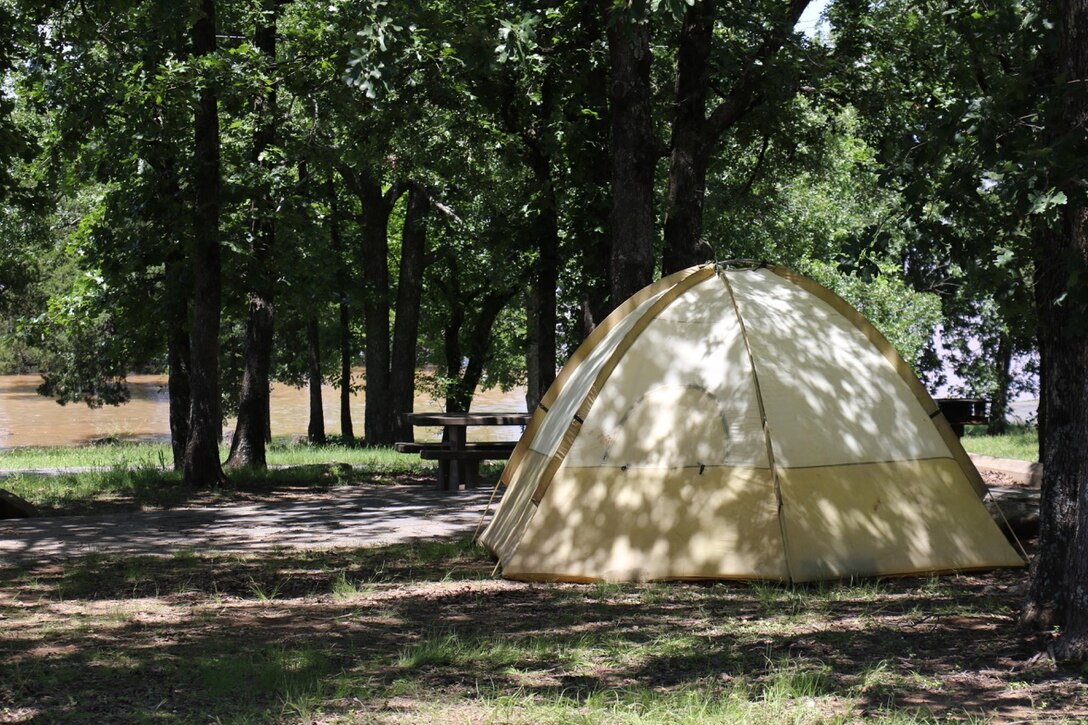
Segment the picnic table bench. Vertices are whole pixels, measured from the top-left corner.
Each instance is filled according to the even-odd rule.
[[[395,450],[404,453],[415,453],[425,460],[437,460],[439,465],[438,488],[444,490],[457,490],[463,483],[466,487],[473,487],[480,482],[479,465],[482,460],[504,460],[509,458],[516,444],[512,441],[486,442],[467,441],[467,427],[508,426],[526,426],[531,416],[527,413],[486,413],[449,412],[445,413],[414,413],[406,416],[411,426],[442,427],[444,431],[442,442],[400,442],[395,444]]]

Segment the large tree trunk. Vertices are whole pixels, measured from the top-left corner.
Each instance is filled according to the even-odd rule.
[[[528,303],[528,382],[526,396],[528,410],[533,411],[555,379],[556,361],[557,292],[559,269],[559,229],[558,206],[551,162],[541,145],[535,144],[530,147],[530,166],[533,170],[538,190],[537,218],[538,252]]]
[[[318,321],[316,316],[311,316],[307,323],[308,365],[309,415],[307,438],[310,444],[317,445],[324,445],[326,441],[322,395],[322,383],[323,379],[321,367],[320,338]]]
[[[397,183],[383,194],[380,182],[344,168],[341,175],[360,200],[362,211],[360,222],[361,230],[361,256],[363,280],[366,374],[366,403],[364,415],[364,434],[367,445],[391,444],[395,441],[395,416],[391,386],[391,339],[389,319],[391,301],[388,262],[388,224],[390,215],[397,199],[407,188]]]
[[[612,208],[610,219],[612,241],[609,274],[613,308],[652,281],[654,269],[654,222],[653,193],[655,164],[658,156],[652,121],[650,73],[652,60],[649,41],[650,27],[645,0],[635,0],[631,9],[612,9],[607,31],[610,65],[611,170]]]
[[[173,470],[183,471],[186,445],[189,437],[191,349],[189,335],[189,296],[192,291],[192,284],[188,277],[186,267],[188,263],[180,230],[183,226],[181,186],[172,150],[166,150],[163,155],[158,170],[158,215],[156,219],[164,243],[168,248],[164,265],[162,316],[165,327],[167,349],[169,416]]]
[[[1068,409],[1069,401],[1086,399],[1077,395],[1076,387],[1088,379],[1088,368],[1083,368],[1079,384],[1070,376],[1078,371],[1074,342],[1066,339],[1062,329],[1068,325],[1068,306],[1059,306],[1054,303],[1066,290],[1067,271],[1057,255],[1043,253],[1037,257],[1035,290],[1039,321],[1041,408],[1046,409],[1045,434],[1040,437],[1040,458],[1044,472],[1041,495],[1039,549],[1032,562],[1028,601],[1023,615],[1024,621],[1041,628],[1048,628],[1061,623],[1065,616],[1065,580],[1070,553],[1077,529],[1077,498],[1079,483],[1075,474],[1077,462],[1088,441],[1077,441],[1088,428],[1082,427],[1079,432],[1071,425],[1075,422]],[[1050,247],[1052,243],[1044,243],[1040,247]]]
[[[227,462],[228,467],[266,468],[266,437],[270,428],[270,373],[274,329],[274,289],[275,201],[269,188],[264,183],[255,191],[252,203],[252,241],[249,274],[251,288],[248,311],[244,369],[237,422]],[[265,92],[259,91],[254,100],[254,111],[257,119],[253,137],[252,163],[260,168],[266,164],[261,160],[266,150],[276,143],[276,90],[272,87]],[[260,21],[254,33],[254,44],[269,69],[273,68],[276,60],[276,22],[280,0],[264,0]]]
[[[581,310],[583,337],[588,336],[612,308],[610,301],[611,282],[606,271],[610,266],[612,241],[609,220],[611,208],[611,176],[609,143],[610,123],[608,92],[610,71],[606,63],[591,63],[583,74],[584,90],[583,105],[596,112],[580,120],[579,125],[584,134],[573,158],[568,162],[575,165],[574,175],[590,180],[590,186],[581,190],[588,195],[580,214],[581,231],[576,245],[583,253],[582,269],[586,286],[583,292]],[[585,22],[586,32],[593,38],[603,34],[607,18],[587,12]],[[593,7],[587,4],[587,11]]]
[[[339,206],[334,178],[330,172],[327,184],[330,209],[329,219],[331,246],[338,256],[340,265],[338,277],[339,294],[340,392],[339,396],[341,437],[344,444],[353,445],[355,441],[350,405],[352,389],[352,370],[353,348],[351,330],[351,314],[347,289],[350,283],[350,271],[348,263],[344,258],[344,250],[340,230]]]
[[[688,7],[685,13],[678,50],[678,67],[675,88],[675,108],[672,127],[662,272],[666,275],[704,261],[696,257],[696,246],[702,235],[707,165],[710,158],[704,143],[707,98],[709,87],[709,62],[716,9],[716,0],[701,0]]]
[[[1088,293],[1075,280],[1088,277],[1088,195],[1080,177],[1056,179],[1056,186],[1067,195],[1060,227],[1043,239],[1037,251],[1036,297],[1040,323],[1040,347],[1046,416],[1040,456],[1044,469],[1039,553],[1033,565],[1028,607],[1025,613],[1030,622],[1061,624],[1061,636],[1053,649],[1058,660],[1088,661],[1088,328]],[[1055,22],[1056,46],[1055,78],[1056,108],[1050,127],[1054,137],[1074,145],[1070,152],[1083,158],[1086,148],[1083,132],[1088,123],[1088,96],[1083,87],[1088,80],[1088,0],[1056,0],[1049,4],[1049,18]]]
[[[390,385],[394,419],[393,439],[400,441],[413,441],[413,429],[406,416],[414,410],[415,379],[418,335],[426,246],[426,227],[425,220],[430,201],[428,193],[422,188],[413,185],[409,192],[402,236],[402,245],[394,326],[390,375]]]
[[[210,486],[225,482],[219,458],[219,432],[221,428],[218,355],[221,308],[221,259],[219,241],[220,178],[219,126],[217,110],[217,95],[209,77],[205,75],[200,82],[194,118],[193,184],[195,200],[191,258],[194,287],[192,324],[190,330],[191,344],[189,436],[185,452],[184,481],[190,485]],[[193,55],[198,58],[214,54],[216,49],[215,0],[201,0],[191,34]]]

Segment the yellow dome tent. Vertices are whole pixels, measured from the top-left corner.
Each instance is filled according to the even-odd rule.
[[[1023,565],[980,501],[986,487],[931,397],[887,340],[849,304],[814,282],[782,267],[703,265],[678,272],[643,289],[615,310],[579,347],[551,387],[517,445],[499,481],[508,488],[480,541],[497,556],[505,577],[529,580],[761,579],[800,582],[858,576],[915,574]]]

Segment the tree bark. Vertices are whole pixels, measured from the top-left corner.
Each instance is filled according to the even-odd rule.
[[[216,90],[206,75],[200,82],[194,118],[194,155],[192,171],[195,202],[190,260],[193,268],[193,317],[190,329],[191,344],[189,437],[186,446],[183,477],[186,484],[196,486],[211,486],[225,482],[219,458],[219,432],[221,428],[218,355],[221,308],[221,259],[219,242],[220,178],[219,128]],[[193,55],[198,58],[214,54],[216,50],[215,0],[201,0],[191,33]]]
[[[556,358],[557,294],[559,270],[559,228],[558,207],[551,160],[539,142],[530,145],[529,164],[534,174],[538,190],[537,219],[538,251],[528,303],[528,382],[526,396],[528,410],[534,410],[555,379],[557,362]]]
[[[443,348],[445,363],[443,375],[447,381],[454,381],[459,379],[462,371],[463,357],[460,341],[465,319],[464,299],[461,289],[458,262],[455,256],[449,255],[449,270],[440,281],[439,286],[446,299],[445,308],[449,316],[443,331]],[[447,382],[445,408],[446,412],[467,412],[467,408],[457,408],[461,401],[454,382]]]
[[[322,383],[323,379],[321,366],[320,338],[318,321],[316,316],[311,316],[307,322],[308,362],[309,416],[307,437],[310,444],[317,445],[324,445],[326,441],[322,395]]]
[[[675,107],[672,126],[662,271],[666,275],[704,261],[695,259],[695,246],[702,235],[706,177],[709,157],[705,150],[706,110],[710,76],[709,63],[713,30],[717,9],[715,0],[701,0],[689,6],[685,12],[678,48],[678,66],[675,87]]]
[[[266,469],[266,437],[270,429],[270,375],[274,328],[274,292],[275,200],[265,182],[255,192],[251,207],[251,245],[248,275],[251,285],[248,307],[245,359],[237,422],[226,466]],[[259,168],[267,165],[262,159],[264,152],[276,143],[276,90],[273,86],[257,93],[253,103],[256,119],[252,149],[252,163]],[[280,0],[264,0],[262,13],[254,34],[254,45],[269,68],[274,67],[276,60],[276,22]]]
[[[657,141],[653,133],[650,76],[651,68],[650,29],[645,0],[636,0],[631,9],[612,9],[607,31],[610,63],[610,101],[611,137],[610,141],[612,205],[610,224],[612,239],[609,275],[611,296],[611,309],[651,282],[654,270],[654,220],[653,197],[654,174],[657,157]]]
[[[344,257],[345,252],[340,231],[340,220],[336,186],[331,172],[328,178],[327,185],[330,209],[329,219],[331,244],[340,261],[338,278],[339,294],[339,341],[340,363],[340,389],[339,393],[341,438],[345,445],[353,446],[355,439],[350,404],[351,400],[352,376],[351,366],[353,355],[353,347],[351,331],[351,314],[348,293],[350,278],[349,266]]]
[[[154,207],[156,215],[154,222],[158,225],[162,240],[167,249],[163,276],[162,315],[166,330],[168,378],[169,419],[173,470],[184,471],[185,451],[189,435],[191,352],[189,334],[189,308],[192,285],[186,273],[187,258],[184,250],[181,187],[173,151],[164,144],[160,149],[160,164],[157,169],[158,204]]]
[[[394,428],[393,439],[397,441],[413,441],[413,428],[405,417],[414,410],[415,376],[417,361],[417,348],[426,246],[426,228],[425,219],[430,207],[429,194],[423,189],[414,185],[409,189],[402,239],[402,246],[394,324],[390,378]]]
[[[583,254],[582,268],[585,287],[582,296],[581,312],[583,337],[588,336],[611,310],[610,299],[611,281],[605,272],[610,266],[612,241],[609,222],[611,207],[611,177],[609,140],[610,122],[608,94],[610,71],[607,63],[598,62],[590,64],[583,74],[585,88],[582,103],[595,112],[578,121],[583,133],[575,152],[577,157],[568,161],[575,165],[575,177],[588,179],[588,185],[581,190],[588,195],[580,213],[581,231],[576,246]],[[584,24],[589,37],[599,37],[605,34],[606,18],[600,13],[591,13],[592,6],[587,4]]]
[[[188,294],[185,289],[182,266],[184,262],[179,253],[178,258],[168,259],[165,265],[165,283],[167,342],[169,420],[174,471],[183,471],[186,447],[189,436],[189,419],[191,403],[190,388],[190,359],[191,355],[188,322]]]
[[[365,346],[366,380],[366,403],[364,415],[364,437],[369,446],[395,443],[395,419],[391,383],[390,286],[388,264],[388,224],[390,215],[398,198],[406,190],[403,185],[395,184],[383,194],[380,182],[344,167],[341,172],[345,181],[359,199],[362,207],[361,220],[361,255],[364,293],[363,307],[366,336]]]
[[[1008,431],[1009,399],[1009,389],[1011,384],[1012,372],[1013,344],[1008,332],[1001,332],[996,357],[994,362],[996,382],[992,399],[990,403],[989,418],[987,429],[987,435],[999,435]]]
[[[1088,194],[1083,187],[1083,178],[1063,172],[1054,185],[1067,195],[1059,228],[1042,237],[1037,251],[1036,298],[1040,322],[1040,351],[1046,418],[1040,453],[1044,471],[1040,524],[1040,550],[1033,565],[1025,618],[1037,624],[1061,623],[1061,635],[1053,648],[1057,660],[1088,661],[1088,322],[1088,293],[1075,281],[1088,275]],[[1084,128],[1088,123],[1088,95],[1083,88],[1088,79],[1088,0],[1054,0],[1047,7],[1056,35],[1054,73],[1055,110],[1051,126],[1052,138],[1073,143],[1072,154],[1085,154]]]

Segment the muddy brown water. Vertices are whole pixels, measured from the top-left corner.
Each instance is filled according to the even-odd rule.
[[[64,446],[83,445],[105,438],[139,441],[169,441],[168,400],[165,375],[134,375],[129,377],[131,400],[123,405],[91,409],[82,403],[61,405],[35,392],[42,379],[37,375],[0,375],[0,449],[31,446]],[[305,437],[309,416],[308,390],[275,384],[271,394],[271,424],[273,437]],[[478,390],[472,406],[473,411],[488,412],[525,411],[524,388],[520,387],[506,392],[496,389]],[[339,390],[324,385],[322,392],[326,434],[340,433]],[[516,440],[522,431],[519,427],[470,429],[470,438],[477,440]],[[351,412],[356,435],[362,434],[366,393],[360,391],[352,397]],[[442,402],[418,391],[414,405],[417,412],[443,410]],[[421,428],[416,431],[418,440],[438,439],[439,429]],[[232,419],[225,424],[228,431],[234,427]]]

